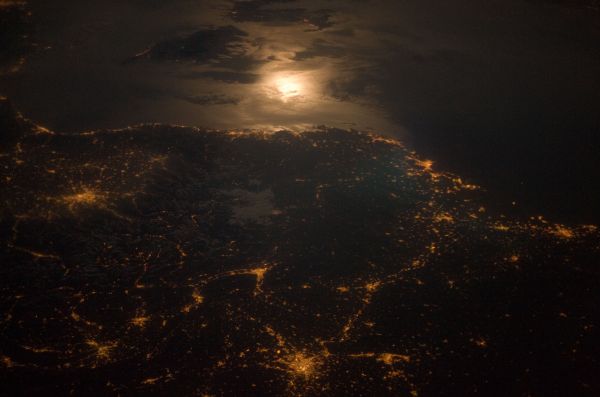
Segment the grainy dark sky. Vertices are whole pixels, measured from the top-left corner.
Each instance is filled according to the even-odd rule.
[[[28,6],[32,14],[32,42],[36,44],[19,72],[0,77],[0,92],[10,97],[18,109],[44,126],[70,132],[100,128],[116,128],[142,122],[161,122],[220,128],[304,129],[317,124],[371,130],[401,138],[440,168],[456,172],[488,189],[492,201],[504,212],[514,207],[521,214],[544,214],[558,221],[599,222],[600,216],[600,16],[596,2],[502,0],[412,1],[183,1],[106,1],[32,0]]]

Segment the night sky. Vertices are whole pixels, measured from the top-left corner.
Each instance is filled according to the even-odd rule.
[[[595,225],[600,224],[600,3],[596,0],[315,1],[309,0],[26,0],[0,0],[0,203],[1,276],[0,301],[0,395],[315,395],[498,396],[599,395],[600,351],[600,240]]]

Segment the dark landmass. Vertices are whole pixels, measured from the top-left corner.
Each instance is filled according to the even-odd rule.
[[[456,176],[438,172],[394,140],[360,132],[323,128],[301,134],[219,131],[161,125],[146,125],[69,135],[50,132],[20,117],[5,100],[0,102],[1,149],[0,272],[0,395],[203,395],[526,396],[594,396],[600,394],[600,314],[596,305],[600,300],[599,237],[595,227],[558,225],[538,217],[522,223],[489,213],[479,201],[477,189]]]

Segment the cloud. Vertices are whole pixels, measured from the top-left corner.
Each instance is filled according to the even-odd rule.
[[[231,83],[248,84],[252,84],[256,82],[260,79],[260,75],[253,73],[238,72],[224,71],[207,71],[199,72],[193,71],[187,73],[181,74],[180,77],[186,79],[210,79],[231,84]]]
[[[317,57],[321,57],[338,58],[343,56],[347,53],[347,49],[341,46],[334,45],[322,39],[318,39],[313,42],[312,46],[302,51],[300,51],[295,54],[294,60],[301,61]]]
[[[188,61],[202,63],[211,61],[218,62],[219,60],[242,55],[245,51],[247,33],[233,26],[221,26],[223,27],[210,28],[197,31],[189,35],[170,39],[153,45],[146,50],[134,56],[131,60],[148,59],[158,61]]]
[[[259,74],[251,73],[236,72],[222,71],[205,71],[203,72],[191,72],[181,75],[182,78],[189,79],[204,79],[206,78],[227,83],[231,83],[250,84],[254,83],[259,80],[260,76]]]
[[[353,37],[355,36],[355,32],[354,29],[348,28],[344,28],[342,29],[332,30],[328,30],[327,33],[332,35],[339,36]]]
[[[220,94],[210,94],[206,95],[199,95],[195,96],[191,95],[187,96],[181,95],[175,97],[188,102],[197,105],[209,106],[212,105],[235,105],[239,103],[239,99],[234,97],[229,96]]]
[[[272,4],[288,3],[293,1],[287,0],[251,0],[249,1],[235,1],[230,15],[233,20],[237,22],[257,22],[269,24],[282,24],[286,25],[290,23],[305,23],[313,26],[318,30],[333,26],[331,19],[333,13],[332,10],[326,9],[309,10],[304,8],[264,8]]]

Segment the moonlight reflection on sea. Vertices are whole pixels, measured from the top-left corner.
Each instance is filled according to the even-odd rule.
[[[292,98],[294,98],[302,95],[302,84],[298,81],[298,77],[290,76],[278,78],[276,82],[277,89],[282,97],[282,100],[286,101]]]

